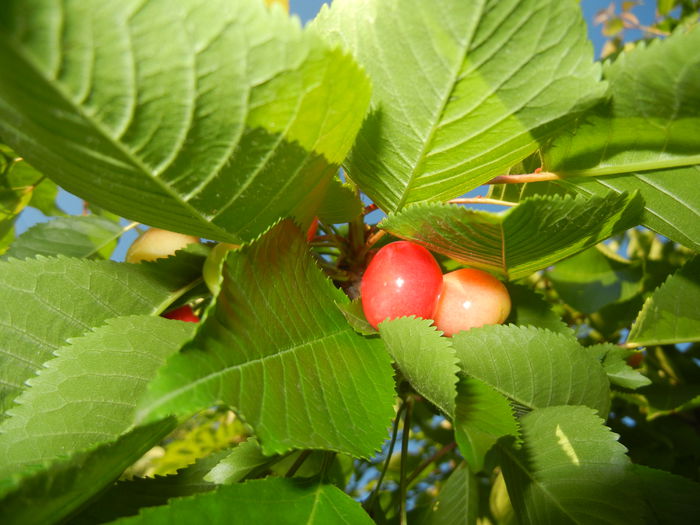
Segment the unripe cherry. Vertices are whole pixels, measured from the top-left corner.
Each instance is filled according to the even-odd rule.
[[[499,324],[504,322],[511,310],[511,301],[508,291],[500,281],[487,272],[475,269],[461,269],[443,275],[443,286],[438,303],[432,316],[435,326],[447,336],[451,336],[460,331],[489,324]]]
[[[372,259],[363,276],[361,284],[362,307],[368,321],[375,329],[382,320],[412,315],[426,319],[430,318],[435,307],[442,285],[442,275],[440,267],[428,250],[416,244],[406,241],[397,241],[382,247]]]
[[[199,243],[199,238],[193,236],[156,228],[150,228],[138,237],[131,245],[128,250],[125,258],[126,262],[133,263],[138,263],[144,261],[152,261],[159,258],[164,258],[174,254],[176,251],[181,249],[192,243]]]

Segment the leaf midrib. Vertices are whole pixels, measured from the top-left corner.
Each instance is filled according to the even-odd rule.
[[[52,91],[85,122],[91,125],[97,133],[117,151],[123,155],[127,163],[149,178],[183,207],[190,211],[190,216],[195,219],[207,229],[213,228],[221,232],[220,228],[209,222],[202,220],[200,213],[184,200],[159,178],[154,176],[141,159],[137,156],[122,143],[111,136],[103,126],[84,111],[80,105],[75,104],[71,97],[61,89],[61,81],[47,77],[37,63],[13,40],[4,36],[3,40],[6,44],[5,48],[11,51],[35,73],[37,77],[43,79],[47,87]]]
[[[472,15],[476,21],[471,28],[471,33],[466,40],[462,52],[461,59],[454,61],[456,65],[450,75],[450,82],[447,83],[448,89],[445,89],[442,100],[440,102],[438,115],[433,121],[414,165],[411,171],[402,195],[394,210],[398,211],[405,205],[412,187],[418,175],[418,169],[422,164],[425,159],[441,122],[451,96],[457,84],[457,80],[463,67],[477,31],[481,19],[484,11],[486,0],[480,0],[480,4]]]
[[[533,485],[537,486],[546,497],[553,502],[554,506],[558,508],[566,516],[570,519],[572,523],[579,523],[565,508],[561,506],[558,499],[551,494],[545,486],[534,477],[533,473],[523,465],[519,458],[513,454],[510,448],[499,443],[501,449],[513,462],[516,467],[520,469],[523,474],[528,478]]]
[[[154,415],[154,410],[173,399],[178,397],[191,390],[196,389],[199,385],[226,375],[234,371],[243,369],[249,366],[260,364],[273,359],[278,359],[288,354],[297,352],[303,347],[311,347],[323,341],[332,339],[353,332],[348,324],[348,328],[344,328],[322,336],[304,342],[296,345],[281,349],[273,354],[266,355],[233,365],[229,365],[214,372],[201,377],[177,389],[169,391],[166,395],[160,397],[153,403],[150,406],[141,408],[136,415],[136,422],[141,423],[155,420],[160,416]]]

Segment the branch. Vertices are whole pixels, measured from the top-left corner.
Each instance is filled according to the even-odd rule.
[[[504,206],[513,207],[518,205],[518,203],[489,198],[480,196],[478,196],[471,198],[458,198],[448,201],[448,203],[453,204],[488,204]]]
[[[407,479],[407,485],[410,485],[430,464],[435,463],[446,454],[456,448],[456,441],[444,446],[434,454],[422,462],[411,474]]]
[[[541,171],[529,174],[505,175],[497,176],[484,184],[496,184],[520,183],[539,182],[555,180],[559,180],[562,178],[555,173]]]

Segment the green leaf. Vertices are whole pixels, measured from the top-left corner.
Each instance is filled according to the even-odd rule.
[[[585,405],[595,409],[603,416],[607,416],[609,404],[609,382],[600,363],[580,346],[575,338],[531,327],[491,325],[460,332],[451,338],[462,368],[465,373],[486,383],[521,406],[532,409],[560,405]]]
[[[617,438],[589,408],[577,406],[539,408],[521,419],[525,446],[519,451],[504,444],[500,447],[501,465],[512,504],[521,524],[551,525],[605,523],[644,523],[641,502],[635,487],[629,480],[630,462]]]
[[[634,465],[633,470],[637,487],[641,489],[641,494],[649,507],[655,523],[662,525],[676,525],[682,523],[692,523],[697,519],[700,502],[700,484],[683,477],[660,470],[653,469],[640,465]]]
[[[294,448],[316,448],[336,450],[364,457],[370,456],[386,436],[386,427],[393,414],[393,373],[389,359],[379,339],[367,339],[355,333],[334,304],[348,301],[342,291],[335,288],[314,263],[302,234],[291,221],[282,221],[255,243],[229,254],[224,264],[221,291],[192,342],[170,359],[151,386],[140,410],[140,418],[150,420],[165,414],[186,414],[217,403],[229,404],[255,429],[265,454],[281,453]]]
[[[647,45],[641,43],[628,52],[624,52],[613,62],[607,64],[603,74],[609,83],[611,99],[609,103],[595,109],[579,127],[558,137],[550,148],[544,151],[544,169],[562,174],[596,176],[687,167],[700,163],[700,56],[695,52],[700,46],[700,32],[682,30],[665,39],[654,39]]]
[[[637,224],[642,206],[640,196],[610,195],[605,197],[577,198],[553,196],[547,197],[537,196],[526,200],[513,209],[499,214],[473,210],[459,205],[439,204],[415,205],[398,214],[390,215],[380,223],[381,227],[395,236],[422,244],[432,251],[443,254],[470,266],[485,269],[510,279],[525,277],[560,260],[575,254],[611,236]]]
[[[325,44],[321,38],[279,9],[268,10],[260,0],[191,0],[174,4],[166,0],[131,1],[106,4],[100,0],[63,4],[32,0],[10,0],[0,10],[0,70],[14,72],[0,86],[0,134],[35,167],[75,195],[125,217],[159,227],[211,239],[235,242],[257,236],[279,217],[293,215],[302,223],[310,220],[351,145],[369,106],[370,82],[351,57]]]
[[[359,525],[364,524],[370,525],[374,523],[356,502],[333,485],[323,485],[312,482],[280,478],[269,478],[233,485],[220,487],[217,491],[186,498],[173,499],[168,506],[146,509],[138,516],[121,520],[114,523],[125,524],[146,523],[150,525],[167,524],[177,522],[186,523],[229,524],[233,521],[241,523],[272,523],[282,525],[316,524],[320,525],[335,524]]]
[[[626,193],[638,191],[644,199],[645,208],[640,223],[661,234],[696,251],[700,250],[700,185],[694,182],[700,179],[700,166],[669,170],[649,171],[627,175],[567,179],[567,182],[575,182],[574,190],[587,195],[607,195],[612,191],[618,193]]]
[[[0,303],[11,307],[0,309],[0,392],[0,413],[5,411],[22,388],[24,381],[34,376],[44,362],[52,358],[53,352],[65,344],[67,339],[80,336],[91,328],[99,326],[107,319],[121,315],[158,313],[164,310],[170,303],[200,279],[203,259],[199,256],[183,252],[176,257],[154,263],[136,265],[102,261],[90,261],[60,257],[50,259],[44,258],[22,261],[0,262]]]
[[[511,183],[505,184],[492,184],[488,186],[488,197],[509,202],[519,202],[531,197],[538,195],[558,195],[563,196],[575,193],[555,181],[545,181],[541,182],[535,182],[515,184]],[[530,170],[531,172],[539,166],[539,164]]]
[[[507,287],[512,303],[512,310],[506,322],[523,326],[527,325],[545,329],[567,335],[571,335],[572,331],[552,309],[552,305],[539,293],[532,290],[526,286],[512,283],[507,283]]]
[[[15,157],[14,153],[10,150],[6,152],[6,148],[0,143],[0,239],[6,240],[18,216],[29,203],[32,197],[31,184],[38,179],[27,181],[21,175],[17,176],[16,166],[21,163]]]
[[[649,45],[639,44],[631,51],[623,54],[606,68],[604,73],[610,84],[611,102],[598,108],[582,122],[580,126],[561,136],[543,153],[545,169],[565,175],[567,183],[582,193],[625,192],[639,191],[645,199],[644,224],[657,232],[695,249],[700,249],[700,168],[700,107],[700,57],[696,51],[700,46],[700,31],[680,30],[667,39],[654,39]],[[593,179],[589,176],[608,175]],[[587,178],[570,178],[583,175]]]
[[[198,461],[194,464],[177,472],[173,475],[144,478],[136,478],[129,480],[120,480],[97,498],[92,500],[86,508],[81,510],[79,515],[71,518],[70,525],[92,525],[96,523],[106,523],[127,516],[137,515],[142,508],[163,505],[172,498],[189,496],[204,492],[208,492],[216,489],[216,485],[202,479],[212,466],[217,463],[226,451],[220,451]]]
[[[695,257],[670,277],[648,298],[633,325],[628,336],[628,346],[636,346],[666,344],[672,344],[689,341],[700,341],[700,273],[700,257]]]
[[[51,524],[61,522],[116,480],[124,470],[175,428],[175,421],[170,419],[135,429],[119,438],[116,442],[106,444],[89,451],[82,452],[48,463],[31,475],[22,477],[17,476],[0,481],[0,520],[5,525],[25,525],[31,523]]]
[[[651,380],[637,371],[631,368],[627,363],[627,358],[636,352],[608,343],[587,347],[586,349],[590,351],[592,355],[600,359],[607,376],[611,383],[629,389],[636,389],[651,384]]]
[[[459,370],[456,357],[449,338],[442,337],[442,333],[432,325],[433,321],[410,317],[384,321],[379,326],[381,337],[388,351],[405,377],[418,393],[430,401],[449,417],[453,417],[455,413],[455,405],[457,377]]]
[[[358,195],[348,186],[340,182],[337,178],[333,178],[329,185],[325,196],[317,212],[319,219],[326,224],[334,224],[351,222],[354,219],[359,216],[363,209],[363,205]]]
[[[9,247],[15,238],[14,221],[13,219],[12,224],[8,225],[7,230],[4,235],[0,234],[0,255],[2,255]],[[2,226],[0,226],[0,229],[2,229]]]
[[[627,301],[636,295],[642,292],[643,284],[642,280],[643,274],[641,267],[632,265],[628,262],[620,259],[607,256],[597,247],[593,247],[569,259],[559,262],[551,269],[547,271],[547,276],[561,299],[569,305],[581,312],[589,314],[596,312],[608,304]]]
[[[477,479],[469,469],[466,463],[461,463],[452,473],[429,508],[418,521],[418,525],[472,525],[477,523],[477,519],[479,507],[479,500],[478,495],[479,487]]]
[[[178,351],[193,333],[193,324],[149,316],[130,316],[108,320],[106,324],[56,351],[57,357],[47,362],[37,376],[27,380],[28,387],[15,400],[16,405],[7,410],[7,417],[0,426],[0,470],[7,472],[22,470],[25,466],[49,460],[64,454],[86,449],[102,443],[113,441],[132,425],[138,399],[145,393],[147,383],[168,357]]]
[[[484,382],[474,378],[463,379],[458,384],[457,406],[454,420],[455,436],[460,452],[473,472],[478,472],[483,469],[485,455],[502,436],[511,435],[517,438],[519,429],[511,405],[505,397]]]
[[[269,462],[271,458],[263,454],[258,441],[254,438],[250,438],[235,447],[203,477],[207,481],[218,484],[230,484],[239,482],[247,475],[255,469]]]
[[[592,51],[578,5],[570,0],[481,0],[477,2],[443,1],[439,6],[419,0],[335,0],[330,8],[322,9],[314,24],[328,39],[349,49],[369,74],[373,87],[370,113],[345,164],[349,175],[382,209],[395,211],[410,203],[456,197],[502,173],[533,152],[575,112],[588,107],[603,95],[599,66],[593,63]],[[533,35],[532,25],[549,29]]]
[[[362,335],[369,336],[375,335],[379,333],[375,328],[370,325],[365,316],[361,300],[360,298],[348,302],[344,301],[336,304],[336,306],[341,312],[347,321],[354,330]]]
[[[34,225],[16,240],[6,254],[5,258],[13,257],[21,259],[43,255],[47,256],[58,255],[64,255],[72,257],[91,257],[103,259],[108,259],[116,246],[117,240],[123,231],[120,225],[110,220],[95,215],[85,216],[61,217],[42,223]]]

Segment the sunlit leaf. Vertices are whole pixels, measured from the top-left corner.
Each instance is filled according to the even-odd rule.
[[[35,377],[28,380],[28,387],[15,400],[16,404],[6,412],[7,418],[0,425],[0,471],[7,473],[23,469],[27,465],[37,464],[77,451],[115,440],[132,425],[137,402],[158,368],[192,336],[193,324],[149,316],[128,316],[109,320],[105,325],[57,350],[55,359],[48,361]]]
[[[149,394],[141,406],[140,417],[151,419],[172,413],[185,415],[217,403],[229,404],[254,428],[266,454],[280,453],[295,448],[319,448],[337,450],[360,456],[369,456],[380,446],[393,411],[393,375],[389,359],[380,340],[364,338],[353,330],[334,304],[349,301],[322,273],[314,263],[302,234],[290,221],[283,221],[254,243],[229,254],[223,269],[223,279],[216,303],[208,312],[194,340],[169,360],[149,389]]]
[[[67,339],[81,335],[91,328],[99,326],[107,319],[121,315],[158,313],[164,310],[174,299],[201,279],[202,256],[182,252],[179,256],[158,262],[135,265],[103,261],[89,261],[62,257],[0,262],[0,303],[13,307],[0,309],[0,370],[0,411],[4,412],[9,407],[25,381],[35,375],[43,363],[53,357],[53,352],[65,344]]]
[[[84,216],[61,217],[45,222],[36,224],[20,236],[16,240],[6,254],[6,258],[12,257],[21,259],[43,255],[47,256],[58,255],[64,255],[72,257],[86,257],[108,259],[116,246],[117,240],[122,232],[121,226],[113,221],[95,215]]]
[[[643,203],[637,195],[609,195],[604,198],[577,198],[553,196],[549,197],[536,196],[526,200],[513,209],[502,213],[483,212],[456,205],[442,204],[427,204],[411,206],[404,211],[389,216],[380,223],[381,227],[396,236],[424,245],[432,251],[444,254],[465,264],[491,271],[501,276],[511,279],[527,276],[560,260],[575,254],[613,235],[638,224]]]
[[[270,457],[263,454],[258,441],[254,438],[249,438],[248,440],[239,444],[226,454],[206,475],[203,479],[218,484],[226,484],[237,483],[253,470],[270,461]]]
[[[371,108],[346,165],[350,177],[384,210],[395,211],[410,203],[455,197],[483,183],[534,152],[572,113],[592,105],[603,93],[599,66],[593,63],[591,45],[586,40],[584,23],[577,3],[567,0],[483,0],[476,2],[453,0],[432,3],[419,0],[335,0],[329,9],[322,9],[313,25],[330,41],[344,46],[353,53],[373,81]],[[533,36],[533,26],[548,28]]]
[[[404,317],[398,319],[383,321],[379,326],[380,333],[389,353],[396,362],[400,370],[416,391],[437,406],[448,416],[453,417],[455,413],[455,406],[457,375],[459,369],[455,352],[450,343],[450,338],[442,337],[442,333],[432,326],[433,321],[421,319]]]
[[[695,249],[700,248],[700,107],[700,56],[696,51],[700,46],[700,31],[680,29],[668,39],[655,39],[649,44],[639,44],[631,51],[623,53],[605,68],[604,74],[610,85],[611,102],[596,109],[584,119],[579,127],[563,134],[544,153],[545,169],[565,175],[573,188],[584,193],[625,192],[640,191],[645,201],[644,224],[662,234]]]
[[[36,0],[9,0],[0,9],[0,70],[13,72],[0,85],[0,134],[31,164],[73,194],[120,215],[141,222],[210,239],[234,242],[255,237],[281,216],[295,215],[300,222],[309,222],[351,145],[369,104],[368,78],[348,55],[331,48],[282,9],[267,9],[261,0],[191,0],[175,3],[165,0],[106,2],[99,0],[63,4]]]
[[[581,347],[575,338],[531,327],[491,325],[460,332],[451,338],[464,373],[479,379],[523,407],[532,409],[558,405],[585,405],[595,409],[603,416],[607,416],[609,401],[609,382],[600,362]]]

